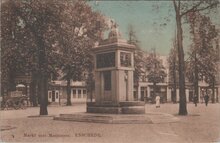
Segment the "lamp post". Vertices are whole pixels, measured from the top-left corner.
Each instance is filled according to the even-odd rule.
[[[128,90],[127,92],[128,86],[128,71],[125,71],[125,76],[124,77],[126,84],[126,101],[128,101]]]

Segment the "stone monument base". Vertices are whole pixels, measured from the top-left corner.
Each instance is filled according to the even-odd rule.
[[[54,120],[66,121],[83,122],[98,123],[115,124],[150,124],[154,123],[152,121],[147,115],[143,114],[106,114],[88,113],[77,113],[75,114],[60,114],[60,116],[56,117],[54,117]]]
[[[117,105],[111,105],[105,104],[101,105],[97,105],[93,102],[87,103],[87,113],[98,113],[115,114],[145,114],[145,103],[140,101],[127,101],[123,102],[119,102],[119,104]]]

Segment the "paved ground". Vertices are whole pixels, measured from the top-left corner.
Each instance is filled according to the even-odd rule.
[[[17,141],[24,142],[83,142],[118,143],[124,142],[128,143],[137,142],[168,142],[182,142],[187,143],[196,142],[220,142],[220,104],[210,104],[206,108],[204,104],[200,104],[196,107],[192,104],[188,104],[188,116],[178,116],[178,104],[162,104],[160,108],[155,108],[155,105],[149,104],[146,107],[146,112],[159,112],[171,114],[180,119],[180,122],[168,123],[146,124],[109,124],[91,123],[79,122],[57,121],[50,117],[39,117],[31,118],[27,116],[37,116],[39,112],[39,108],[29,108],[25,110],[16,110],[0,111],[1,119],[1,140],[4,142],[13,142]],[[48,107],[49,115],[58,115],[61,113],[68,113],[85,112],[85,105],[81,104],[70,107]]]

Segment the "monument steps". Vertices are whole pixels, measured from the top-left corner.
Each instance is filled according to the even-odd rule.
[[[54,117],[54,120],[71,121],[80,122],[84,122],[101,123],[124,124],[150,124],[153,122],[147,116],[143,115],[128,115],[110,114],[105,115],[97,114],[90,114],[87,113],[83,114],[60,114],[60,116],[56,117]]]

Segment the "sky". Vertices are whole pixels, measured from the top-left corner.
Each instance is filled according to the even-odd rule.
[[[136,33],[137,38],[140,42],[140,46],[143,50],[148,51],[155,48],[158,53],[162,55],[168,55],[173,44],[173,40],[176,27],[175,22],[175,15],[172,3],[171,1],[114,1],[91,1],[89,4],[92,6],[93,10],[101,12],[104,15],[114,20],[119,25],[119,29],[124,39],[128,39],[128,25],[132,25]],[[190,36],[187,33],[187,26],[185,31],[186,31],[184,35],[185,41],[190,41],[186,39]],[[189,42],[185,42],[185,47],[189,47]]]
[[[169,6],[170,2],[166,1],[160,2],[159,6],[156,2],[145,1],[99,1],[98,3],[94,2],[91,4],[94,10],[98,10],[103,14],[108,17],[114,19],[119,26],[119,30],[121,33],[123,38],[128,39],[128,26],[132,24],[137,37],[140,42],[140,47],[144,50],[148,51],[155,47],[157,52],[163,55],[167,55],[172,47],[172,40],[174,36],[175,28],[175,21],[173,20],[167,21],[166,18],[172,19],[175,16],[170,16],[173,14],[168,10],[172,10],[174,8]]]

